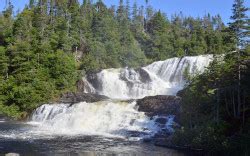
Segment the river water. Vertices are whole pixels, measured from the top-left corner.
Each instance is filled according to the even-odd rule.
[[[149,143],[145,143],[139,140],[132,140],[127,138],[89,135],[51,135],[43,133],[39,130],[39,126],[32,124],[21,122],[8,121],[0,120],[0,155],[3,155],[7,153],[18,153],[22,155],[69,155],[92,156],[152,156],[156,155],[163,156],[167,155],[180,156],[184,155],[183,153],[173,150],[165,148],[153,146],[153,145]]]

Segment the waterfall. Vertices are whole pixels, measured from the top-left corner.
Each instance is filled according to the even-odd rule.
[[[157,133],[168,133],[172,131],[171,125],[174,123],[173,120],[174,116],[153,116],[149,117],[143,112],[139,112],[135,101],[131,102],[121,101],[121,99],[138,99],[146,96],[159,95],[174,95],[186,85],[185,73],[192,75],[203,72],[212,60],[213,55],[202,55],[200,56],[178,58],[173,58],[162,61],[155,62],[147,66],[137,69],[128,68],[110,69],[105,69],[97,73],[88,74],[87,76],[82,78],[83,84],[80,89],[87,93],[93,93],[103,95],[110,97],[110,100],[102,101],[93,103],[81,102],[77,104],[69,105],[71,104],[45,104],[36,109],[32,114],[30,123],[39,125],[40,130],[49,134],[67,134],[106,135],[129,137],[131,136],[142,137],[152,136]]]
[[[100,101],[102,102],[90,103],[82,102],[71,106],[68,104],[60,104],[54,105],[47,104],[43,105],[36,109],[31,117],[31,120],[33,124],[35,123],[39,125],[41,129],[51,134],[70,134],[74,135],[78,134],[93,135],[104,135],[125,136],[127,137],[131,135],[139,137],[144,136],[151,136],[165,128],[171,130],[170,126],[173,122],[172,117],[170,116],[164,117],[160,117],[156,116],[152,118],[147,117],[143,112],[137,111],[136,102],[127,103],[129,102],[107,101]],[[154,122],[159,118],[166,118],[166,123],[164,124]]]
[[[211,55],[201,55],[199,56],[192,56],[180,58],[173,58],[162,61],[155,62],[147,66],[137,69],[128,68],[112,69],[105,69],[98,73],[86,76],[88,78],[84,78],[85,82],[85,92],[90,93],[95,93],[107,96],[113,99],[135,99],[142,98],[146,96],[161,95],[176,95],[177,92],[182,89],[186,83],[185,78],[185,70],[188,75],[192,75],[203,72],[212,60],[213,56]]]

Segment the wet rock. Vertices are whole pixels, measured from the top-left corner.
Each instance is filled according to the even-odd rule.
[[[180,112],[180,104],[181,98],[176,96],[162,95],[158,95],[156,96],[152,96],[146,97],[142,99],[137,100],[137,104],[139,108],[138,110],[146,113],[150,117],[158,115],[158,116],[165,115],[173,115],[178,116]],[[165,122],[161,119],[157,120],[160,122]]]
[[[86,86],[84,79],[80,79],[79,81],[78,79],[76,86],[77,84],[77,90],[80,92],[85,92],[86,88],[85,86]]]
[[[167,121],[167,119],[165,118],[158,118],[154,121],[160,124],[165,125]]]
[[[97,90],[102,90],[102,84],[99,82],[97,72],[90,72],[88,73],[87,74],[87,78],[88,82],[90,82],[93,87]]]
[[[77,84],[77,91],[80,92],[87,93],[96,94],[96,92],[95,88],[93,88],[92,84],[88,82],[86,78],[84,77],[82,77],[79,81],[78,79],[76,86]]]
[[[153,137],[154,140],[161,139],[161,138],[165,138],[169,137],[172,133],[161,132],[157,132],[159,133],[156,133]]]
[[[178,91],[176,95],[180,97],[183,97],[185,90],[186,89]]]
[[[141,141],[146,142],[150,142],[154,140],[150,137],[148,138],[143,138],[143,140]]]
[[[148,71],[147,73],[144,69],[140,68],[135,70],[137,71],[135,72],[138,72],[140,76],[140,81],[144,83],[147,83],[152,81],[148,73]]]
[[[127,84],[128,88],[133,88],[133,87],[135,84],[135,82],[132,82],[129,80],[134,79],[134,76],[138,77],[138,79],[137,83],[145,83],[145,84],[150,82],[152,81],[147,71],[146,71],[142,68],[134,69],[136,70],[128,68],[127,70],[123,70],[120,75],[119,78]]]
[[[147,133],[135,131],[128,131],[127,134],[129,137],[141,137],[139,136],[144,135]]]
[[[73,93],[75,92],[68,92],[64,94],[63,94],[59,100],[55,102],[60,103],[77,103],[85,101],[86,102],[96,102],[108,99],[108,97],[101,95],[87,93],[79,92]]]

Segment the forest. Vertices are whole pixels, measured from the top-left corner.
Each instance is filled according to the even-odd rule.
[[[87,73],[106,68],[133,67],[139,67],[157,61],[175,57],[191,56],[209,54],[214,54],[216,57],[207,70],[202,74],[193,77],[187,76],[188,84],[184,90],[179,93],[183,100],[181,120],[182,125],[174,137],[175,143],[184,146],[188,145],[197,148],[208,149],[212,152],[216,152],[229,149],[249,150],[250,126],[250,73],[249,18],[247,14],[248,8],[244,6],[244,0],[235,0],[232,9],[231,23],[224,23],[219,15],[212,16],[208,13],[201,17],[193,17],[185,16],[182,12],[171,15],[167,15],[159,10],[155,10],[147,0],[147,6],[139,6],[136,2],[130,5],[130,1],[120,0],[119,5],[108,7],[100,0],[93,2],[89,0],[80,1],[76,0],[30,0],[23,10],[14,13],[14,7],[10,0],[6,5],[5,10],[0,13],[0,113],[19,119],[25,117],[41,104],[57,98],[64,92],[77,90],[75,85],[78,79]]]

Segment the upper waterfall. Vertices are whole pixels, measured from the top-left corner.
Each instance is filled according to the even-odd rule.
[[[179,58],[174,58],[168,59],[164,61],[158,61],[151,64],[147,66],[137,69],[129,68],[109,69],[105,69],[95,74],[90,74],[83,78],[84,84],[84,88],[86,93],[94,93],[104,95],[114,99],[135,99],[142,98],[146,96],[161,95],[175,95],[178,91],[182,89],[186,83],[185,77],[185,73],[192,75],[203,72],[208,65],[212,61],[213,55],[201,55],[199,56],[190,56]]]

